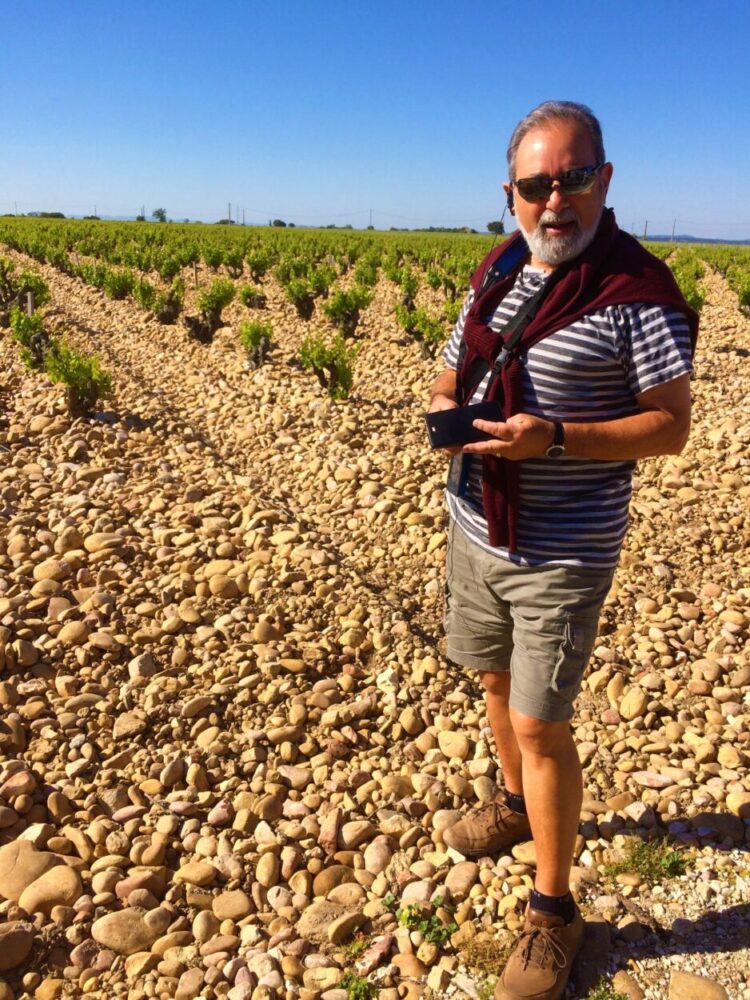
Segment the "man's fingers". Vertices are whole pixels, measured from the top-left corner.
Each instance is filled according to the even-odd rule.
[[[478,454],[489,454],[506,455],[508,448],[508,443],[497,439],[491,439],[483,441],[470,443],[464,446],[463,450],[465,453]]]
[[[501,440],[510,441],[514,438],[511,430],[506,422],[489,421],[481,419],[477,419],[473,421],[473,426],[478,429],[492,435],[492,436]]]

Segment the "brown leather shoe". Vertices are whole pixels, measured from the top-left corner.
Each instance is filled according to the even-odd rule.
[[[527,815],[517,813],[508,808],[502,794],[493,801],[470,811],[465,817],[442,832],[444,843],[450,847],[467,856],[482,856],[490,854],[517,842],[531,838],[531,830]]]
[[[566,925],[562,918],[534,910],[528,907],[524,929],[509,959],[495,990],[494,1000],[560,1000],[565,990],[573,962],[581,944],[584,926],[584,922],[577,907],[572,922]]]

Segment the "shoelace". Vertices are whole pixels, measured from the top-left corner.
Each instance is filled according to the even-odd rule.
[[[524,971],[531,963],[542,970],[551,966],[562,970],[566,964],[565,952],[555,939],[552,929],[544,927],[534,927],[522,933],[519,942],[519,947],[523,948],[522,954]],[[525,939],[529,939],[524,944]]]

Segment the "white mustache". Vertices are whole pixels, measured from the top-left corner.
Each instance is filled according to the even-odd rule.
[[[564,224],[570,222],[577,222],[575,213],[570,210],[559,215],[550,210],[546,210],[539,219],[539,224],[541,225]]]

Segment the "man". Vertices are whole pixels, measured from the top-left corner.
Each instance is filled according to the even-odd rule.
[[[544,102],[518,124],[508,147],[509,181],[503,186],[521,230],[480,264],[444,357],[446,368],[432,386],[430,413],[493,398],[503,406],[502,419],[473,423],[488,439],[454,448],[449,505],[450,539],[446,565],[447,656],[455,665],[478,670],[506,788],[496,801],[471,812],[443,834],[446,843],[463,854],[478,856],[504,851],[514,842],[534,836],[538,865],[523,932],[498,984],[496,1000],[556,1000],[563,995],[584,925],[568,886],[582,799],[582,773],[571,730],[574,703],[595,638],[599,612],[609,589],[626,527],[632,472],[637,458],[681,452],[689,433],[691,356],[698,325],[667,268],[615,225],[614,214],[603,206],[614,168],[606,161],[599,122],[587,107],[570,102]],[[494,369],[489,368],[509,341],[509,321],[520,324],[520,341]],[[536,307],[519,323],[531,300]]]

